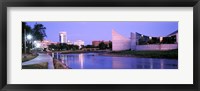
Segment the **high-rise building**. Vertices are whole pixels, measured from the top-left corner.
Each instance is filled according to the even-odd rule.
[[[62,43],[66,43],[67,41],[66,42],[67,38],[66,32],[60,32],[59,35],[59,42]]]

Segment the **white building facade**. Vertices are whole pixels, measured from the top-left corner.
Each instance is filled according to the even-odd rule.
[[[67,33],[65,32],[60,32],[59,35],[59,42],[62,43],[66,43],[67,41]]]
[[[112,30],[112,50],[117,51],[123,50],[127,50],[131,48],[131,44],[130,46],[131,43],[131,40],[119,34],[114,30]]]
[[[75,45],[79,46],[79,49],[83,47],[81,46],[84,45],[84,41],[82,40],[77,40],[74,42],[74,46]]]
[[[118,33],[114,30],[112,30],[112,50],[114,51],[131,50],[169,50],[178,49],[178,31],[176,31],[164,37],[154,37],[155,38],[160,42],[156,44],[144,44],[140,45],[139,43],[139,39],[143,38],[144,41],[151,40],[152,40],[153,37],[141,35],[142,34],[136,33],[131,33],[130,36],[131,36],[130,39],[123,36]],[[168,38],[166,37],[174,38],[175,42],[173,43],[169,43],[171,44],[164,43],[163,38]]]

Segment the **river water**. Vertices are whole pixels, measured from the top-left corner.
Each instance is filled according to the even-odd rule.
[[[67,65],[69,67],[73,69],[178,69],[178,60],[174,59],[169,59],[151,58],[144,58],[126,57],[122,57],[106,56],[100,55],[97,53],[79,53],[77,54],[55,54],[54,57],[58,59],[63,63]]]

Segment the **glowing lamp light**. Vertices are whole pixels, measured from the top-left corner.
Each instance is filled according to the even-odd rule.
[[[30,40],[32,39],[32,36],[31,35],[27,35],[27,39]]]
[[[34,41],[34,43],[37,43],[37,41]]]
[[[160,37],[160,42],[162,42],[163,38],[164,37]]]
[[[40,43],[36,43],[36,48],[39,48],[41,46]]]
[[[149,37],[150,41],[152,38],[153,37]]]

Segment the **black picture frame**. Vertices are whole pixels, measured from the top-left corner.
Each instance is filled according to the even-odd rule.
[[[4,91],[10,90],[13,91],[25,91],[30,90],[28,91],[34,90],[32,91],[39,90],[48,90],[46,91],[53,90],[75,91],[86,90],[92,90],[90,91],[97,90],[103,90],[107,91],[111,90],[122,91],[120,90],[127,91],[180,91],[199,91],[199,86],[200,88],[199,81],[200,72],[199,68],[200,62],[198,62],[199,60],[199,39],[200,31],[199,33],[200,27],[200,0],[1,0],[0,3],[0,36],[0,89]],[[7,7],[70,7],[68,6],[73,7],[124,7],[193,7],[193,23],[194,21],[193,29],[194,27],[193,34],[193,55],[193,62],[193,67],[194,74],[193,78],[194,84],[140,84],[132,84],[134,85],[128,84],[85,84],[87,85],[79,84],[74,85],[72,84],[65,85],[53,84],[50,85],[46,84],[40,84],[34,85],[28,84],[24,85],[20,84],[7,84],[7,54],[7,45],[7,11]]]

